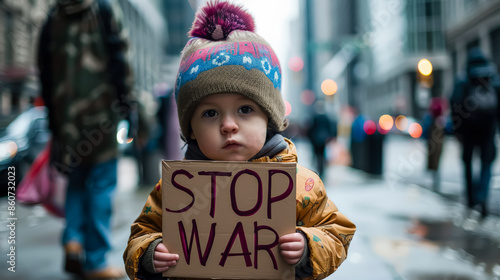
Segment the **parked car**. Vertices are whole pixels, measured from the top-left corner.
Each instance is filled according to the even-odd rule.
[[[7,191],[9,175],[8,173],[9,167],[15,167],[15,182],[17,186],[28,170],[33,161],[46,145],[50,138],[50,132],[48,129],[48,124],[47,111],[45,107],[41,106],[31,108],[22,113],[11,122],[0,135],[0,196],[7,196]]]
[[[15,167],[15,181],[17,187],[20,182],[39,153],[44,149],[50,139],[51,132],[48,128],[48,113],[46,107],[42,106],[38,106],[29,109],[22,113],[7,126],[0,134],[0,198],[8,194],[9,167]],[[119,153],[123,155],[134,155],[134,146],[131,139],[127,139],[129,123],[123,119],[118,125],[118,130],[116,138],[119,145]]]

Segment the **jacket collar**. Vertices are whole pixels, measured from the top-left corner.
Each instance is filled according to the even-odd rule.
[[[58,0],[58,4],[60,9],[62,10],[65,15],[71,15],[79,13],[87,9],[93,4],[94,0]]]
[[[298,162],[297,151],[295,146],[292,141],[286,138],[283,139],[288,143],[288,147],[284,149],[280,152],[271,158],[267,156],[252,160],[251,162]]]

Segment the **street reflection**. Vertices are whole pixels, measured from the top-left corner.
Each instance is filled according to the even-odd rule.
[[[437,247],[441,248],[442,254],[448,259],[461,261],[475,264],[477,268],[489,275],[498,276],[498,268],[500,264],[500,243],[496,240],[492,239],[490,236],[479,231],[475,231],[471,224],[477,224],[481,222],[473,218],[466,218],[457,226],[453,221],[436,221],[420,219],[414,220],[408,232],[417,237],[420,238],[419,242],[430,242],[435,243]],[[468,278],[451,278],[447,275],[448,278],[424,278],[427,279],[470,279]]]

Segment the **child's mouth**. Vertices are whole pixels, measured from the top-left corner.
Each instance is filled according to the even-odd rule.
[[[223,147],[223,149],[235,149],[241,147],[242,145],[235,141],[229,140],[228,142],[227,140]]]
[[[241,145],[239,144],[229,144],[225,146],[224,149],[235,149],[239,147],[241,147]]]

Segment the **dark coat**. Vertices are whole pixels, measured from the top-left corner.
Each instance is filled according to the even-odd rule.
[[[472,49],[469,53],[466,68],[466,76],[456,80],[450,101],[454,132],[459,139],[466,137],[476,139],[494,136],[499,113],[498,112],[498,88],[495,81],[498,77],[496,66],[485,57],[479,49]]]

